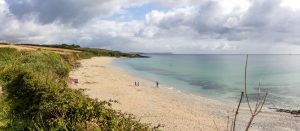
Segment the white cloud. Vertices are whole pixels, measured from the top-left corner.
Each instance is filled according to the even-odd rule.
[[[281,5],[281,6],[291,8],[293,10],[299,10],[300,8],[300,1],[296,0],[282,0]]]
[[[10,11],[19,19],[27,19],[28,16],[34,16],[37,20],[39,22],[43,24],[48,24],[54,22],[61,22],[61,23],[74,25],[76,26],[84,24],[90,20],[96,17],[100,17],[109,16],[123,9],[131,7],[136,6],[142,5],[148,2],[147,0],[121,0],[123,1],[117,0],[42,0],[44,1],[38,0],[28,0],[24,1],[16,0],[4,0],[8,3]]]
[[[300,32],[300,12],[294,2],[287,0],[243,0],[239,1],[231,0],[178,0],[152,1],[165,9],[154,9],[145,15],[145,20],[134,20],[134,18],[125,21],[119,20],[108,20],[103,16],[110,16],[114,14],[122,15],[122,12],[131,7],[140,7],[150,1],[148,0],[128,0],[120,1],[114,0],[108,1],[86,0],[67,0],[63,1],[55,0],[48,0],[42,1],[34,0],[24,1],[21,4],[19,0],[0,0],[0,40],[28,43],[78,43],[85,46],[104,48],[127,51],[147,51],[151,52],[160,51],[164,51],[180,53],[300,53]]]

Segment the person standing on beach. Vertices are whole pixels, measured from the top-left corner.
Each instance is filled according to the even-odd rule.
[[[139,86],[139,82],[135,81],[135,86]]]
[[[158,89],[159,84],[157,80],[156,82],[156,86]]]

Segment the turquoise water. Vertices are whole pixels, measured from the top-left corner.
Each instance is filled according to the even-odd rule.
[[[244,90],[244,69],[246,57],[245,55],[150,55],[151,58],[116,59],[113,64],[125,69],[132,74],[149,80],[158,81],[163,84],[185,92],[208,97],[216,99],[220,99],[232,101],[238,100],[239,94]],[[270,95],[268,97],[268,105],[278,107],[285,106],[290,106],[294,108],[300,108],[300,55],[249,55],[248,68],[247,76],[249,93],[253,93],[257,92],[259,80],[261,83],[261,87],[262,91],[268,91]]]

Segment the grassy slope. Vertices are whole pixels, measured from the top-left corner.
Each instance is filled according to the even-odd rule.
[[[142,124],[135,120],[133,116],[129,114],[125,114],[114,110],[110,107],[113,101],[102,101],[91,99],[83,94],[82,91],[69,88],[67,82],[68,74],[71,69],[70,63],[83,58],[89,58],[93,56],[100,56],[104,55],[109,56],[134,56],[134,55],[106,50],[88,49],[82,49],[78,48],[72,53],[63,54],[47,50],[46,51],[38,50],[34,52],[30,51],[18,51],[17,49],[7,48],[0,48],[0,85],[2,85],[4,93],[0,98],[0,129],[9,130],[42,130],[46,129],[53,130],[156,130],[148,125]]]
[[[119,51],[115,51],[103,49],[89,48],[83,48],[78,45],[57,44],[55,45],[43,45],[25,44],[20,44],[22,45],[17,45],[23,47],[28,47],[36,49],[48,50],[55,51],[59,53],[79,52],[89,53],[90,54],[98,56],[105,56],[122,57],[144,57],[138,54],[124,53]]]

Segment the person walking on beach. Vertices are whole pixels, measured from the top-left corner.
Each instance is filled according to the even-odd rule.
[[[158,89],[159,84],[157,80],[156,82],[156,86]]]
[[[136,82],[135,80],[135,86],[139,86],[139,82]]]

